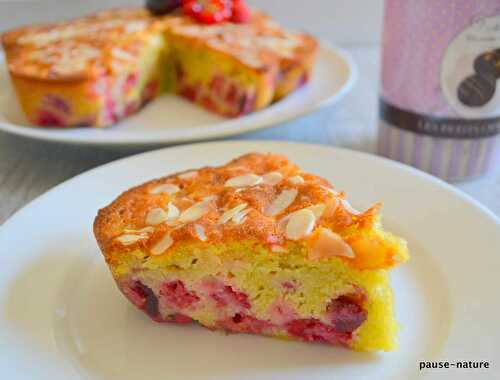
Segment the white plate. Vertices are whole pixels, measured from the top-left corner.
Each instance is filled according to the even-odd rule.
[[[316,66],[309,84],[286,98],[261,111],[235,119],[226,119],[208,112],[175,95],[165,95],[157,99],[138,113],[112,127],[104,129],[85,128],[67,129],[51,129],[30,127],[19,107],[4,64],[0,65],[0,129],[6,132],[36,139],[76,144],[101,145],[133,145],[138,146],[166,144],[224,137],[269,127],[301,116],[336,102],[351,89],[356,77],[355,65],[349,55],[335,47],[322,42]]]
[[[62,184],[39,198],[13,216],[0,230],[0,378],[12,380],[25,379],[104,379],[108,380],[209,379],[225,380],[230,379],[411,379],[426,374],[427,378],[466,379],[499,379],[500,375],[498,348],[500,311],[498,292],[500,288],[500,221],[491,213],[467,196],[435,178],[397,163],[369,155],[335,148],[278,142],[226,142],[194,145],[156,151],[121,160],[90,171]],[[339,189],[346,190],[355,207],[364,208],[382,199],[386,227],[407,238],[413,255],[411,261],[393,271],[392,280],[396,295],[397,317],[402,326],[399,352],[372,355],[319,345],[282,341],[247,335],[223,335],[199,327],[155,324],[138,311],[118,292],[92,236],[92,222],[97,209],[104,206],[128,187],[167,173],[208,164],[219,164],[248,151],[272,151],[286,154],[305,169],[326,177]],[[490,360],[490,370],[436,370],[419,372],[418,367],[421,360]]]

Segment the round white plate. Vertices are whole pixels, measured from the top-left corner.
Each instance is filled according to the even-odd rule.
[[[310,83],[284,99],[259,112],[235,119],[227,119],[203,110],[202,108],[174,95],[164,95],[154,101],[138,113],[111,127],[103,129],[86,128],[66,129],[53,129],[30,127],[18,105],[15,94],[9,79],[5,64],[0,65],[0,130],[10,133],[36,139],[76,144],[99,145],[129,145],[140,146],[166,144],[217,138],[234,135],[269,127],[304,115],[336,102],[351,89],[356,77],[355,65],[348,54],[326,43],[322,43],[317,62]]]
[[[491,213],[467,196],[441,181],[414,169],[374,156],[335,148],[278,142],[225,142],[185,146],[151,152],[118,161],[90,171],[56,187],[21,210],[0,228],[0,378],[9,380],[74,379],[136,380],[181,379],[287,379],[413,379],[425,375],[430,379],[499,379],[500,373],[498,350],[500,311],[498,292],[500,288],[500,221]],[[400,350],[394,353],[372,354],[352,352],[345,349],[245,335],[225,335],[198,327],[157,324],[133,307],[117,290],[92,236],[92,222],[97,210],[107,204],[128,187],[168,173],[199,166],[220,164],[249,151],[279,152],[287,155],[304,169],[326,177],[339,189],[346,191],[354,206],[361,209],[383,199],[384,222],[387,228],[407,238],[412,254],[411,261],[393,271],[392,281],[395,292],[397,317],[401,325]],[[490,369],[468,371],[456,369],[419,371],[419,361],[489,361]]]

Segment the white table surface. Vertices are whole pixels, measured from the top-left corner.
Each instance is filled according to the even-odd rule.
[[[347,49],[358,64],[359,74],[358,80],[352,92],[337,105],[300,119],[273,128],[236,137],[234,139],[288,140],[345,147],[374,153],[377,127],[377,92],[379,72],[379,47],[374,45],[365,45]],[[96,166],[138,152],[74,146],[67,146],[24,139],[0,133],[0,223],[4,222],[10,215],[36,197],[65,180]],[[493,173],[478,180],[454,184],[460,189],[468,193],[500,217],[500,166]]]

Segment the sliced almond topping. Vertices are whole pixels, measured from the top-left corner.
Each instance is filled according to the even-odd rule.
[[[111,53],[113,56],[119,59],[127,60],[131,60],[135,58],[134,56],[125,50],[118,48],[114,47],[116,48],[112,48]]]
[[[274,201],[270,204],[266,210],[265,214],[268,216],[275,216],[279,214],[288,208],[294,201],[297,196],[298,192],[296,189],[287,189],[282,191]]]
[[[296,176],[289,177],[288,180],[290,182],[297,185],[302,184],[305,182],[303,178],[304,177],[302,177],[298,175],[294,175]]]
[[[354,258],[355,255],[351,247],[337,234],[326,228],[320,227],[317,232],[317,236],[313,237],[314,241],[308,254],[308,258],[312,260],[325,259],[336,256],[339,256],[349,258]]]
[[[197,220],[203,216],[204,214],[208,212],[208,206],[207,202],[202,201],[195,204],[190,207],[181,213],[178,219],[178,222],[182,223],[186,223],[191,222]]]
[[[165,234],[165,236],[161,239],[152,247],[151,252],[152,255],[160,255],[164,253],[173,243],[174,242],[172,238],[169,234]]]
[[[244,187],[257,185],[263,181],[262,177],[251,173],[252,174],[247,174],[240,176],[234,177],[229,179],[225,182],[225,186],[228,187]]]
[[[361,213],[361,212],[352,207],[352,206],[348,201],[344,199],[340,199],[340,202],[346,210],[347,211],[352,214],[355,215],[360,215]]]
[[[153,188],[150,190],[150,194],[155,194],[166,193],[170,195],[174,194],[180,191],[180,187],[174,184],[163,184]]]
[[[247,203],[242,203],[237,206],[223,213],[218,222],[219,224],[223,224],[227,222],[233,218],[236,214],[242,210],[247,207]]]
[[[313,231],[316,219],[314,213],[310,210],[306,209],[302,209],[291,214],[290,218],[286,226],[285,233],[287,238],[291,240],[297,240],[309,235]]]
[[[207,238],[204,227],[198,224],[195,224],[194,226],[195,232],[199,239],[199,240],[204,241],[208,240],[207,239]]]
[[[326,208],[326,205],[324,204],[319,204],[311,206],[305,208],[310,210],[314,213],[316,220],[320,219],[324,212]]]
[[[262,176],[263,180],[263,183],[266,184],[273,186],[277,184],[282,181],[283,177],[283,176],[280,172],[274,171],[275,172],[270,172],[265,174]]]
[[[211,195],[204,197],[202,200],[205,202],[209,202],[214,201],[218,199],[218,196],[216,195]]]
[[[197,176],[198,172],[196,171],[189,171],[184,173],[183,173],[179,175],[178,174],[178,178],[185,180],[190,179],[196,176]]]
[[[151,225],[156,225],[164,222],[167,221],[168,217],[167,212],[161,208],[155,208],[151,210],[147,213],[146,220],[146,224]]]
[[[235,215],[234,215],[232,219],[234,223],[238,225],[242,224],[245,220],[246,219],[246,215],[251,211],[250,209],[246,209],[239,212]]]
[[[320,185],[321,188],[329,192],[335,196],[339,196],[340,194],[340,193],[334,190],[333,189],[326,186]]]
[[[277,223],[277,226],[279,230],[284,230],[286,229],[286,225],[292,214],[294,213],[290,214],[289,214],[280,219]]]
[[[146,236],[144,235],[130,234],[125,234],[116,238],[116,240],[120,242],[121,244],[125,246],[133,244],[142,239],[146,238]]]
[[[271,249],[272,252],[281,253],[287,252],[286,248],[279,245],[273,245],[272,244]]]
[[[135,234],[146,234],[154,232],[154,228],[150,226],[148,226],[141,229],[124,229],[125,234],[126,233]]]
[[[322,216],[326,218],[329,218],[333,217],[338,206],[339,202],[339,198],[335,197],[332,197],[326,201],[326,207],[324,211]]]
[[[169,220],[173,220],[179,217],[180,213],[179,209],[171,202],[170,201],[167,205],[167,219]]]

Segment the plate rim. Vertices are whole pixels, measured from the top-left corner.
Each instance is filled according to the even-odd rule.
[[[337,102],[350,92],[358,79],[358,67],[352,55],[346,50],[323,39],[318,39],[320,48],[318,53],[325,52],[336,55],[343,63],[348,70],[345,80],[338,91],[319,102],[315,103],[305,110],[283,112],[277,117],[258,124],[253,124],[243,129],[237,128],[222,130],[215,130],[192,136],[178,136],[171,138],[154,136],[147,138],[140,138],[136,140],[122,140],[110,138],[81,138],[77,136],[51,134],[49,129],[22,126],[12,123],[0,122],[0,130],[10,135],[17,136],[34,140],[81,146],[112,147],[139,147],[169,145],[184,143],[190,143],[230,137],[274,127],[287,122],[309,115]],[[0,50],[0,64],[5,65],[5,53]],[[102,132],[106,129],[95,129],[95,131]]]

